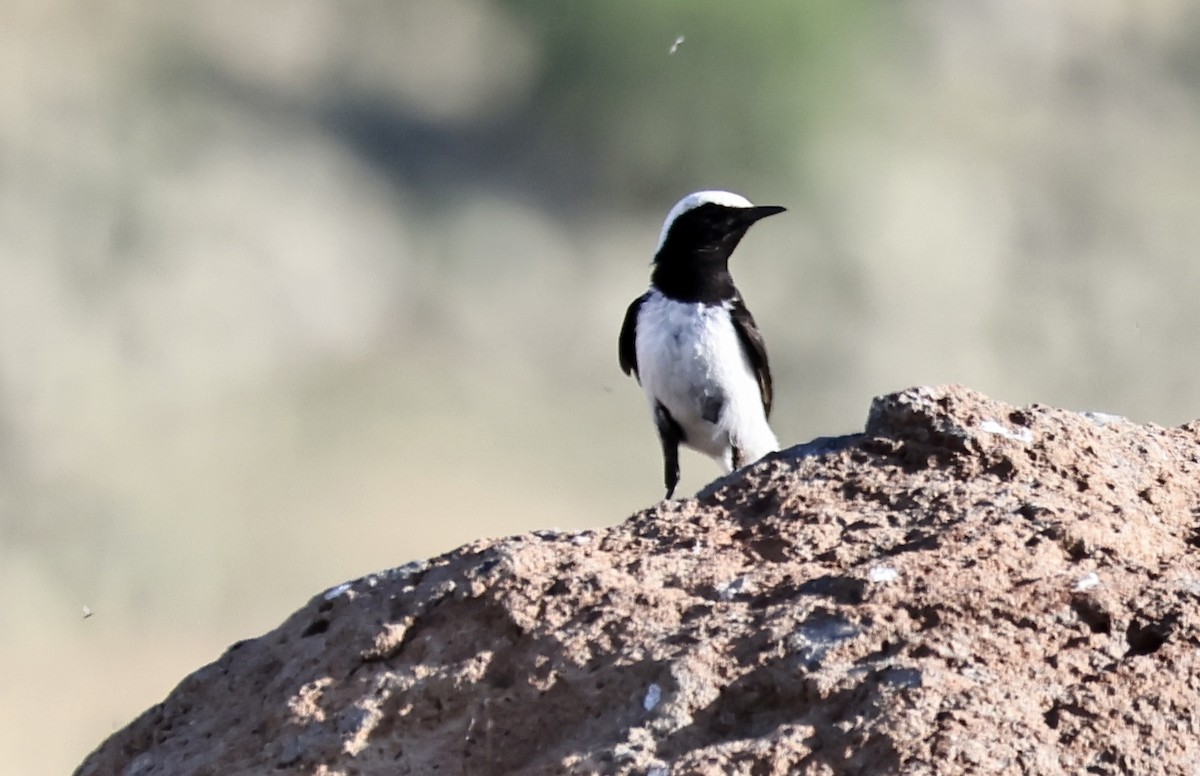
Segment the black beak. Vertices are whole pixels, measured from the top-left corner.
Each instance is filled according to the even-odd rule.
[[[754,206],[741,211],[740,216],[744,223],[748,225],[754,223],[763,218],[785,212],[787,208],[780,206],[769,205],[767,206]]]

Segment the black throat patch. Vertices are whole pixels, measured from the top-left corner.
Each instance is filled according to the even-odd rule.
[[[728,259],[750,226],[744,219],[741,209],[706,203],[684,213],[672,223],[666,238],[655,258],[651,281],[664,295],[679,301],[715,304],[736,297],[737,292],[728,269]]]

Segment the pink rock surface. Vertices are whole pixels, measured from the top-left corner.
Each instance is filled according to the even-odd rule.
[[[864,433],[792,448],[717,482],[691,500],[664,502],[612,527],[581,533],[545,532],[467,545],[447,555],[367,577],[317,596],[269,634],[233,645],[220,659],[188,676],[167,698],[103,743],[78,769],[77,775],[302,774],[745,774],[934,772],[943,773],[1185,773],[1200,759],[1200,427],[1168,429],[1037,406],[1019,409],[954,386],[912,389],[875,400]]]

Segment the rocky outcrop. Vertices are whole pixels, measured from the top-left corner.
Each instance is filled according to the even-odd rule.
[[[170,696],[102,744],[77,774],[185,774],[668,773],[1184,773],[1200,762],[1200,427],[1168,429],[1037,406],[1018,409],[958,387],[914,389],[875,400],[864,433],[795,447],[717,482],[690,500],[664,502],[613,527],[578,533],[543,532],[467,545],[447,555],[356,580],[320,594],[268,635],[233,645],[221,658],[184,679]]]

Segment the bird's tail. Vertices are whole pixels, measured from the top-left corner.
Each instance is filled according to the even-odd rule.
[[[764,424],[748,432],[744,432],[733,439],[731,449],[726,455],[726,460],[721,462],[727,472],[753,463],[770,453],[779,450],[778,440],[768,425]]]

